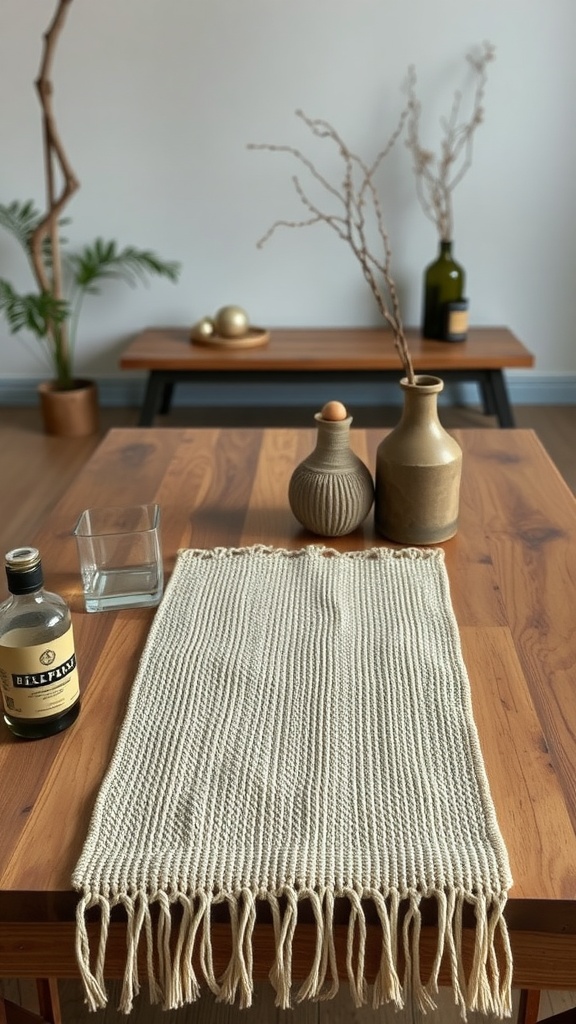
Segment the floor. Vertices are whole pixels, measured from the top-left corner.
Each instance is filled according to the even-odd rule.
[[[137,409],[103,409],[100,435],[92,438],[66,440],[46,437],[42,432],[37,409],[0,409],[0,475],[4,482],[4,499],[0,505],[0,545],[4,551],[13,546],[28,542],[35,525],[55,502],[97,445],[100,438],[110,427],[137,425]],[[418,1016],[410,1011],[354,1009],[344,984],[335,1000],[320,1004],[304,1004],[290,1011],[279,1011],[274,1007],[270,986],[258,984],[252,1009],[243,1011],[217,1004],[208,993],[196,1005],[177,1011],[164,1012],[149,1005],[146,994],[142,993],[130,1019],[135,1024],[270,1024],[287,1021],[291,1024],[371,1024],[394,1019],[395,1024],[407,1024]],[[576,407],[516,407],[517,427],[535,430],[570,488],[576,493]],[[79,983],[62,981],[60,988],[64,1024],[87,1024],[88,1020],[108,1024],[116,1024],[127,1019],[115,1011],[116,995],[115,985],[110,985],[110,1007],[94,1015],[89,1013],[83,1003]],[[446,427],[496,427],[495,422],[485,417],[476,409],[455,409],[441,408],[441,419]],[[12,980],[0,984],[7,997],[32,1010],[37,1006],[33,981]],[[576,1005],[576,993],[542,993],[540,1005],[541,1019]],[[250,418],[230,410],[208,410],[205,414],[212,422],[240,426],[259,425],[263,415],[255,412]],[[439,1010],[427,1018],[445,1024],[456,1024],[460,1018],[451,1003],[449,991],[442,991],[439,1000]],[[197,417],[185,409],[177,408],[165,424],[178,427],[198,425]],[[398,409],[383,411],[382,423],[394,424],[398,417]],[[312,425],[310,414],[304,410],[294,425]],[[364,416],[360,413],[354,420],[358,426],[363,425]],[[268,422],[274,419],[274,411],[268,411]]]

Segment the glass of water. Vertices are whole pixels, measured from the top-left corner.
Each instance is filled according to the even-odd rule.
[[[163,568],[160,537],[160,508],[156,503],[122,507],[96,507],[83,511],[74,529],[78,550],[86,610],[92,612],[158,605],[162,595],[163,583]]]

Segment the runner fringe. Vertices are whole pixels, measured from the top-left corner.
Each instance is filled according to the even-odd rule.
[[[192,962],[197,950],[203,980],[218,1000],[245,1008],[252,1004],[253,984],[252,940],[258,899],[265,899],[271,908],[276,952],[269,977],[276,993],[276,1006],[285,1010],[292,1005],[292,948],[300,901],[309,900],[316,928],[315,950],[310,972],[294,996],[295,1001],[329,999],[337,993],[339,984],[333,926],[335,898],[344,897],[350,904],[346,957],[347,976],[354,1004],[359,1007],[368,1001],[365,961],[367,930],[364,906],[369,900],[375,908],[381,928],[381,950],[379,967],[372,989],[372,1007],[390,1003],[401,1010],[409,998],[422,1014],[435,1009],[441,961],[449,966],[454,999],[464,1021],[469,1010],[504,1018],[511,1015],[512,957],[504,913],[506,894],[466,893],[460,890],[400,893],[392,888],[386,894],[374,888],[310,889],[285,886],[275,892],[254,892],[247,886],[232,894],[146,892],[98,894],[85,890],[77,909],[76,955],[88,1006],[93,1011],[107,1006],[104,976],[104,962],[112,907],[122,905],[127,915],[126,964],[118,1010],[128,1015],[139,992],[138,949],[143,937],[146,945],[146,968],[151,1002],[160,1002],[164,1009],[175,1009],[198,1000],[201,986]],[[213,967],[210,915],[211,905],[224,902],[228,904],[233,952],[223,975],[217,980]],[[437,905],[438,946],[428,979],[422,977],[420,951],[422,920],[420,906],[422,898],[433,898]],[[466,978],[462,955],[462,925],[464,904],[474,907],[475,943],[471,970]],[[86,920],[93,907],[100,911],[100,935],[93,965]],[[181,910],[181,920],[173,927],[172,909],[177,904]],[[155,932],[150,907],[158,905]],[[404,965],[402,979],[399,973],[400,958]],[[497,938],[501,949],[500,958],[496,952]]]

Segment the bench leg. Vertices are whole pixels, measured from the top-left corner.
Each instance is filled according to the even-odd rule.
[[[162,374],[154,371],[150,371],[145,394],[139,418],[139,426],[152,426],[156,414],[160,412],[164,398],[164,391],[166,383]]]
[[[514,418],[509,401],[506,385],[502,370],[488,370],[484,379],[483,391],[485,406],[489,406],[498,419],[499,426],[503,428],[510,428],[515,426]]]
[[[164,382],[163,395],[160,408],[160,415],[168,415],[170,411],[174,387],[174,381]]]
[[[486,374],[482,374],[478,380],[484,415],[489,416],[496,416],[496,410],[492,388]]]

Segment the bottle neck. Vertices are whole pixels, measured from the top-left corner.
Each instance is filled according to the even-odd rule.
[[[6,573],[8,589],[11,594],[16,597],[33,595],[38,594],[42,591],[44,584],[43,573],[41,563],[25,571],[16,570],[6,567]]]
[[[452,249],[453,245],[452,241],[441,240],[439,244],[439,256],[452,257]]]
[[[6,553],[5,560],[5,567],[8,589],[12,595],[23,595],[33,593],[42,589],[44,583],[42,564],[38,549],[34,547],[21,547],[13,549]]]

